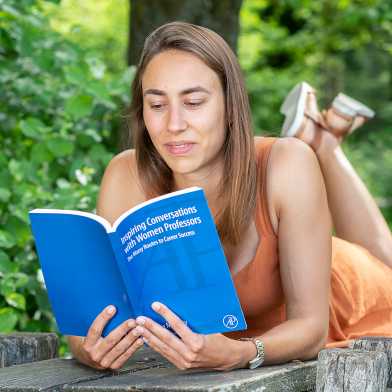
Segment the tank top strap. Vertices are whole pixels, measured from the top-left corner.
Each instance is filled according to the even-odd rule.
[[[258,184],[257,207],[257,218],[263,233],[276,236],[271,222],[268,208],[267,189],[267,172],[270,153],[272,147],[274,143],[278,138],[276,137],[259,137],[255,139],[255,146],[258,175]]]

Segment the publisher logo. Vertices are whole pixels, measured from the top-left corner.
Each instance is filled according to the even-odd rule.
[[[232,329],[237,327],[238,323],[238,319],[233,315],[225,315],[223,319],[223,323],[226,328]]]

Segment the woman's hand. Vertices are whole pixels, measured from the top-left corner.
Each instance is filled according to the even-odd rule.
[[[87,336],[80,341],[76,348],[72,341],[72,336],[69,340],[75,355],[79,361],[97,369],[119,369],[132,355],[136,350],[142,346],[143,340],[130,333],[136,326],[135,320],[131,319],[125,321],[104,338],[102,336],[103,329],[108,322],[114,315],[116,310],[114,306],[107,306],[96,318],[90,327]]]
[[[155,301],[151,307],[167,321],[172,329],[177,333],[178,337],[151,319],[143,316],[138,317],[135,322],[139,325],[131,332],[136,337],[141,336],[144,341],[153,349],[165,357],[179,369],[204,368],[219,370],[229,370],[244,367],[248,361],[256,356],[256,350],[255,346],[252,342],[235,340],[228,338],[221,334],[204,335],[195,333],[177,316],[164,305]]]

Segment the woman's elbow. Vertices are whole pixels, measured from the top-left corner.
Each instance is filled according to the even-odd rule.
[[[317,358],[318,354],[325,346],[327,341],[328,335],[328,326],[326,327],[323,325],[315,329],[312,333],[307,336],[312,337],[307,349],[299,359],[302,360],[308,360]]]

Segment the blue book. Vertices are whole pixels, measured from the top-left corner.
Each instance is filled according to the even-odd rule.
[[[143,315],[151,318],[170,329],[165,320],[151,309],[152,302],[157,301],[165,304],[185,322],[194,332],[206,334],[227,332],[247,329],[246,324],[215,225],[202,189],[196,186],[155,198],[138,205],[121,215],[113,225],[95,214],[70,210],[36,209],[29,213],[39,259],[50,301],[60,332],[67,335],[86,336],[91,323],[102,310],[110,304],[116,305],[117,313],[106,326],[103,336],[127,319]]]

